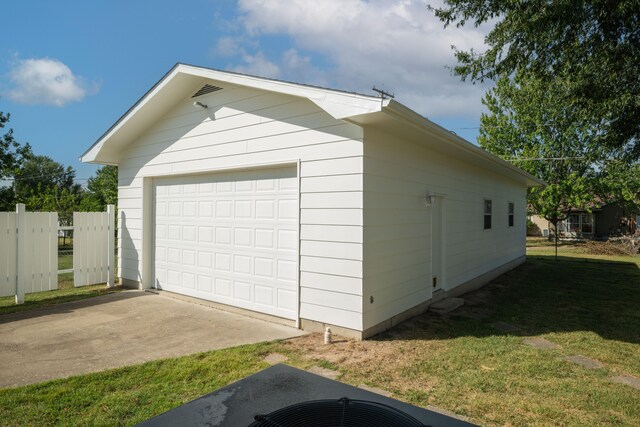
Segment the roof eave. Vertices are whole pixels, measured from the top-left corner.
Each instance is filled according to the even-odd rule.
[[[171,77],[182,64],[181,63],[177,63],[144,94],[105,132],[80,156],[80,160],[85,163],[118,165],[115,163],[98,160],[99,149],[127,120],[132,117],[135,113],[152,95],[161,86]]]
[[[492,154],[422,116],[397,101],[392,100],[381,110],[385,113],[409,122],[415,126],[420,128],[430,133],[440,136],[443,140],[452,145],[490,162],[499,168],[507,170],[520,176],[526,182],[528,187],[546,186],[547,184],[543,181],[523,170]]]
[[[224,82],[308,99],[336,119],[342,119],[352,116],[365,114],[380,111],[383,105],[379,98],[360,94],[277,80],[189,65],[181,63],[177,63],[128,110],[95,142],[81,155],[80,160],[87,163],[113,164],[118,161],[112,156],[104,155],[104,149],[129,121],[133,120],[138,112],[155,97],[177,76],[181,74]]]

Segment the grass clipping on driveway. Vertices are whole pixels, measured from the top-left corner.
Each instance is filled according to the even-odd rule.
[[[285,354],[290,365],[305,368],[315,365],[340,370],[340,380],[354,385],[365,384],[391,391],[394,398],[422,406],[433,405],[467,417],[481,425],[636,425],[640,417],[640,390],[610,380],[614,375],[640,375],[640,271],[637,257],[603,257],[583,259],[579,252],[563,248],[563,257],[557,262],[543,250],[532,250],[526,264],[498,279],[490,285],[465,297],[466,305],[444,318],[427,313],[363,343],[344,340],[325,347],[319,334],[284,341],[245,346],[156,362],[12,389],[0,390],[0,423],[7,425],[132,425],[267,367],[263,357],[272,352]],[[580,355],[603,362],[604,368],[588,369],[564,359],[574,355]],[[558,349],[542,350],[524,344],[526,337],[542,337],[559,345]],[[518,329],[508,334],[493,328],[498,321],[512,325]]]

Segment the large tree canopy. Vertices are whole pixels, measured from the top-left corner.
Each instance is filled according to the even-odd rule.
[[[496,86],[487,93],[483,101],[489,112],[481,115],[479,143],[482,147],[510,161],[547,182],[548,186],[541,188],[531,188],[529,195],[529,202],[537,213],[554,223],[565,218],[571,209],[588,207],[596,195],[593,187],[598,170],[597,161],[601,156],[599,145],[592,143],[598,134],[588,122],[582,122],[571,109],[555,101],[563,95],[564,88],[560,85],[551,90],[543,90],[539,80],[517,78],[502,78],[498,80]]]
[[[482,147],[500,156],[544,180],[549,184],[545,187],[529,189],[529,202],[537,213],[554,223],[565,218],[572,209],[588,209],[614,201],[627,206],[637,206],[640,187],[639,166],[622,160],[620,153],[597,143],[600,137],[598,127],[582,117],[569,105],[557,101],[566,97],[566,87],[561,83],[550,85],[535,79],[517,74],[512,78],[503,77],[496,82],[496,86],[487,93],[483,101],[489,112],[482,114],[479,142]]]
[[[70,217],[77,206],[82,196],[81,186],[75,182],[75,170],[70,166],[66,167],[47,156],[37,155],[29,155],[15,174],[15,203],[25,203],[27,210],[34,211],[58,211],[62,219]]]
[[[105,211],[108,204],[117,205],[118,197],[118,168],[115,166],[104,166],[97,170],[94,177],[89,178],[85,192],[80,207],[83,211]]]
[[[15,140],[12,128],[0,135],[0,211],[14,211],[16,203],[25,203],[27,211],[47,211],[58,212],[61,223],[70,221],[72,213],[79,210],[90,211],[105,211],[107,204],[117,204],[118,171],[115,166],[106,166],[98,170],[94,177],[89,178],[87,188],[83,189],[75,180],[76,172],[73,167],[64,165],[47,156],[34,155],[29,144],[22,145]],[[5,128],[11,116],[0,111],[0,130]]]
[[[476,26],[485,23],[494,24],[485,41],[489,48],[485,52],[467,51],[456,51],[458,65],[453,69],[459,76],[477,81],[528,74],[539,81],[543,88],[561,83],[565,89],[566,97],[557,101],[569,104],[581,121],[588,121],[598,129],[599,143],[623,151],[627,158],[637,159],[640,155],[640,59],[640,0],[622,0],[618,1],[598,0],[583,1],[569,0],[538,0],[522,1],[500,0],[445,0],[445,6],[434,11],[446,25],[454,24],[461,26],[471,22]]]
[[[66,167],[47,156],[37,155],[31,155],[24,161],[22,165],[15,173],[16,187],[16,192],[18,200],[24,200],[35,194],[48,191],[55,188],[78,192],[80,191],[80,186],[74,182],[76,171],[70,166]]]

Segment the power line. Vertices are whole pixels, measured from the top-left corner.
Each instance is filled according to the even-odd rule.
[[[41,178],[54,177],[73,174],[73,172],[61,172],[61,173],[41,175],[24,176],[16,177],[0,177],[0,180],[9,181],[16,181]],[[88,180],[88,178],[75,178],[75,177],[72,179],[77,180]]]
[[[584,160],[588,158],[584,157],[542,157],[540,158],[519,158],[506,159],[504,160],[512,162],[523,161],[544,161],[571,160]]]

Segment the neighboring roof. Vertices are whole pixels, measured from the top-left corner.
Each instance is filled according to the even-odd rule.
[[[333,117],[361,125],[394,127],[400,133],[427,134],[440,137],[448,144],[447,148],[459,156],[467,157],[469,161],[482,163],[498,172],[524,182],[529,186],[544,185],[544,182],[524,171],[476,146],[432,122],[396,101],[362,94],[308,85],[177,63],[91,146],[80,158],[83,162],[107,164],[117,164],[119,153],[129,143],[155,122],[180,100],[201,87],[204,79],[259,89],[308,99]]]

